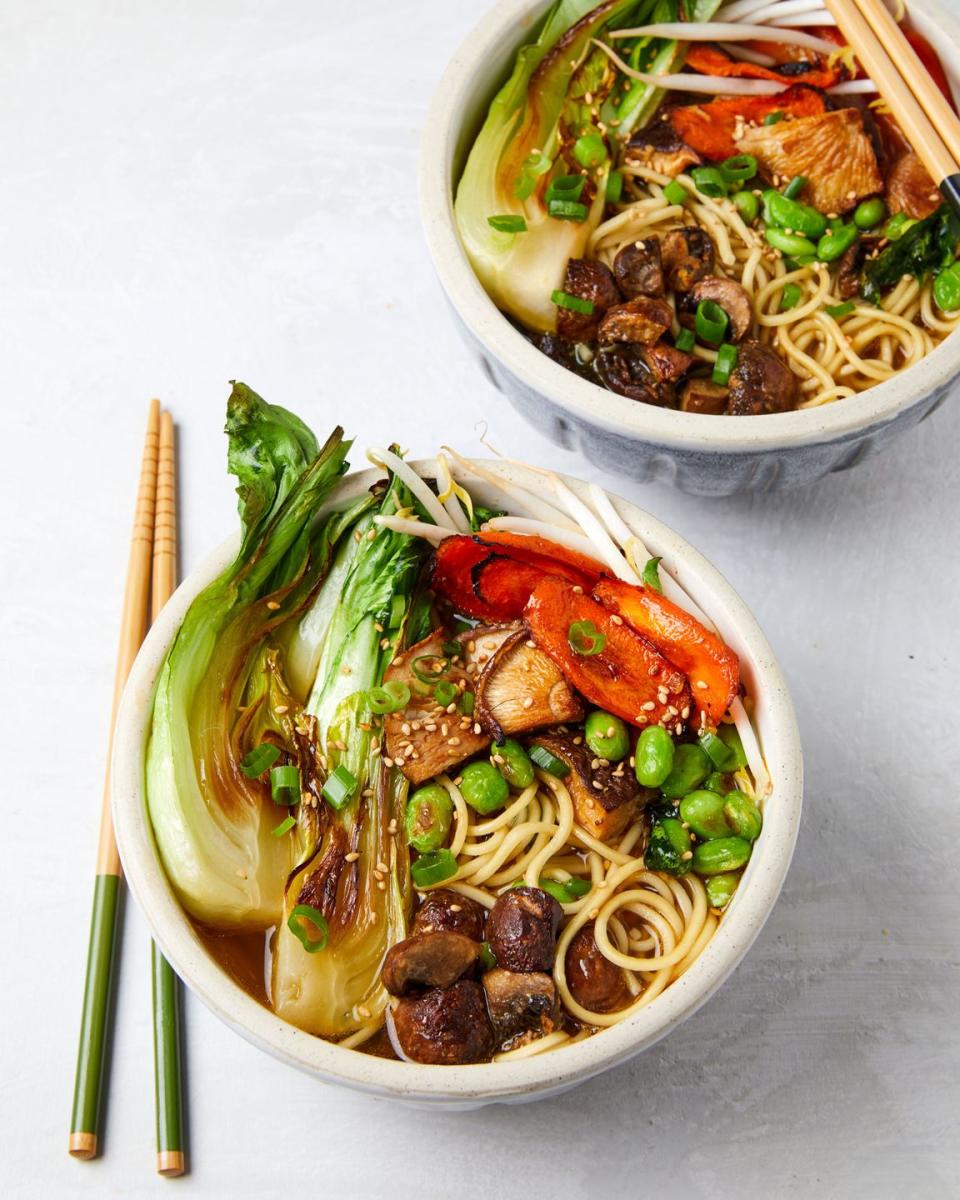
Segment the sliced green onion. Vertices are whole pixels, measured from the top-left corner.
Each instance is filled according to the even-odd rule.
[[[449,661],[446,657],[434,654],[427,654],[416,657],[411,664],[411,671],[420,682],[428,684],[436,683],[440,678],[449,665]],[[431,669],[417,665],[429,662],[438,664],[436,669]]]
[[[434,690],[434,697],[437,703],[443,707],[446,707],[453,702],[457,695],[457,690],[454,684],[447,681],[441,681],[436,686]]]
[[[587,206],[581,203],[563,200],[550,200],[547,205],[548,215],[556,219],[582,222],[587,218],[588,212]]]
[[[857,305],[851,300],[839,304],[825,307],[826,314],[834,318],[838,318],[849,314],[855,311]]]
[[[545,876],[540,876],[538,883],[539,888],[549,894],[561,904],[569,904],[587,894],[593,886],[589,881],[573,877],[565,881],[558,881]],[[519,886],[523,886],[522,880]]]
[[[783,111],[779,110],[775,110],[767,115],[763,120],[763,126],[771,126],[776,124],[783,119],[784,115]]]
[[[716,167],[696,167],[690,173],[697,190],[703,195],[713,198],[722,198],[728,195],[729,190],[727,181],[721,169]]]
[[[459,708],[462,714],[469,716],[473,715],[475,706],[475,694],[471,691],[465,691],[462,695],[459,702]]]
[[[675,205],[683,204],[689,198],[689,194],[686,188],[675,179],[669,182],[663,189],[663,195],[670,205]]]
[[[757,173],[758,165],[756,157],[748,154],[739,154],[724,160],[721,164],[720,169],[727,181],[744,182],[754,177]]]
[[[422,854],[411,864],[411,873],[414,883],[419,887],[426,887],[446,880],[455,876],[458,870],[456,860],[449,849],[440,849]]]
[[[717,731],[720,740],[728,747],[733,759],[733,766],[731,770],[741,769],[747,766],[747,757],[739,734],[734,724],[721,724]]]
[[[569,774],[570,768],[567,763],[553,754],[545,747],[539,744],[535,744],[527,750],[531,761],[543,770],[558,778],[564,778]]]
[[[496,967],[497,961],[488,941],[483,941],[481,945],[480,953],[478,957],[478,961],[482,972],[484,973]]]
[[[326,780],[322,790],[323,797],[337,810],[343,808],[355,794],[358,784],[357,780],[345,766],[339,765]]]
[[[607,204],[616,204],[620,201],[623,190],[623,175],[621,171],[616,170],[610,172],[607,180],[605,197]]]
[[[511,233],[525,232],[528,228],[525,220],[522,216],[509,214],[488,216],[488,224],[494,229],[500,232]]]
[[[280,805],[291,806],[297,804],[300,799],[300,772],[296,766],[286,765],[272,768],[270,772],[271,794],[273,802]]]
[[[240,770],[249,778],[257,778],[280,757],[281,750],[275,745],[264,742],[250,751],[240,762]]]
[[[592,621],[574,621],[569,627],[567,632],[568,642],[575,653],[581,656],[588,657],[598,654],[604,649],[607,640],[606,635],[598,630]]]
[[[545,198],[548,204],[552,201],[578,201],[585,185],[585,179],[582,175],[559,176],[552,180],[546,190]]]
[[[586,300],[558,289],[551,293],[551,301],[559,307],[587,315],[593,314],[594,306],[592,301]]]
[[[739,352],[737,346],[724,342],[720,347],[714,365],[711,378],[714,383],[726,387],[730,376],[737,364]]]
[[[699,736],[699,744],[709,757],[714,767],[721,772],[728,773],[736,769],[736,763],[735,756],[731,750],[719,736],[712,732],[705,732]]]
[[[783,195],[790,199],[796,199],[806,186],[808,181],[806,177],[802,176],[794,176],[783,190]]]
[[[695,316],[695,328],[697,336],[703,341],[715,344],[722,342],[729,323],[728,315],[714,300],[704,299],[699,302]]]
[[[327,922],[321,911],[309,904],[298,904],[293,909],[287,922],[288,927],[301,943],[304,949],[310,953],[315,953],[324,949],[328,943],[329,931]],[[304,920],[309,922],[317,932],[318,936],[313,937],[302,924]]]
[[[292,816],[288,816],[271,831],[273,837],[278,838],[282,836],[295,826],[297,820]]]
[[[798,284],[792,282],[785,285],[782,290],[779,307],[780,311],[788,311],[797,305],[801,297],[802,291]]]
[[[411,696],[410,688],[406,683],[398,680],[387,681],[383,686],[376,686],[367,691],[367,703],[372,712],[379,714],[388,714],[401,710],[409,703]]]
[[[659,575],[659,565],[662,560],[662,556],[650,558],[646,563],[642,573],[642,580],[643,584],[659,593],[662,593],[662,587]]]
[[[580,136],[574,144],[573,153],[578,163],[585,168],[595,168],[605,161],[607,157],[607,149],[603,139],[599,133],[591,132]]]
[[[692,352],[695,346],[695,337],[693,331],[683,327],[678,333],[675,339],[675,345],[677,349],[687,353]]]

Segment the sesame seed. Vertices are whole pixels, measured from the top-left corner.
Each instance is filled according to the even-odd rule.
[[[619,626],[623,625],[623,619],[619,615],[615,614],[611,614],[610,619],[611,623]]]
[[[377,880],[377,888],[382,891],[385,891],[387,886],[385,880]]]
[[[382,761],[386,767],[390,768],[394,766],[394,760],[389,757],[385,756],[382,759]]]
[[[408,735],[411,733],[411,727],[409,723],[405,722],[401,726],[401,733]]]
[[[533,705],[533,701],[532,697],[527,696],[523,701],[523,709],[530,709]]]
[[[583,588],[578,585],[574,585],[573,590],[574,594],[581,595],[583,594]]]
[[[345,855],[345,862],[352,863],[358,860],[360,856],[358,852],[352,851]]]
[[[459,746],[462,740],[458,737],[451,737],[447,739],[447,744],[451,746]]]
[[[644,712],[650,712],[654,710],[656,706],[653,701],[646,701],[641,707]]]
[[[697,680],[695,683],[695,687],[699,690],[707,690],[708,684],[703,680]]]
[[[266,607],[271,610],[274,611],[278,610],[281,607],[279,602],[272,600],[268,600],[266,603]]]
[[[279,714],[283,714],[289,711],[289,706],[285,705],[278,705],[275,707],[275,711]]]
[[[482,731],[482,726],[478,723],[473,724],[473,733],[476,735],[480,735]]]
[[[387,873],[388,869],[387,865],[382,862],[377,862],[377,869],[383,873]]]
[[[453,903],[450,907],[449,911],[454,912],[458,912],[462,911],[462,906]]]

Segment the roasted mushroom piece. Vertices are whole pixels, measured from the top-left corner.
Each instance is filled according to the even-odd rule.
[[[594,926],[591,922],[578,931],[568,946],[564,961],[564,970],[567,984],[574,999],[585,1008],[594,1012],[609,1012],[624,1007],[631,997],[622,970],[601,953],[594,937]]]
[[[499,966],[511,971],[523,972],[550,971],[553,964],[556,937],[563,911],[555,899],[539,888],[521,886],[512,888],[501,895],[488,915],[486,928],[487,940]]]
[[[641,296],[657,298],[664,296],[664,280],[659,240],[655,237],[638,240],[623,247],[616,256],[613,266],[613,273],[621,293],[629,300]]]
[[[483,907],[474,900],[447,889],[439,889],[428,892],[414,917],[410,934],[415,935],[444,931],[454,932],[478,942],[482,941],[486,913]]]
[[[689,291],[698,281],[713,272],[715,259],[715,249],[708,233],[696,226],[686,226],[666,233],[661,241],[661,256],[669,290],[682,293]]]
[[[405,996],[425,988],[445,988],[464,976],[476,964],[481,948],[479,943],[457,932],[439,931],[414,935],[394,945],[386,955],[381,974],[383,984],[392,995]]]
[[[912,219],[923,219],[930,215],[943,200],[925,167],[915,152],[911,151],[904,154],[895,162],[888,175],[886,200],[888,211],[893,214],[904,212]]]
[[[733,415],[753,415],[788,411],[795,408],[798,394],[798,378],[772,349],[756,341],[746,341],[741,344],[737,364],[729,379],[729,413]]]
[[[388,1017],[388,1027],[397,1047],[408,1059],[425,1064],[444,1065],[483,1062],[491,1057],[495,1044],[493,1032],[487,1012],[484,989],[474,980],[460,980],[446,989],[432,989],[419,996],[399,1000]]]
[[[517,631],[517,624],[478,627],[453,639],[460,644],[460,654],[454,658],[444,653],[445,635],[435,632],[393,660],[385,673],[385,682],[398,681],[409,686],[411,697],[405,708],[384,717],[387,753],[412,783],[419,784],[444,772],[483,750],[490,742],[489,734],[475,731],[475,722],[455,709],[450,713],[435,700],[432,687],[423,683],[416,672],[428,675],[442,665],[437,674],[462,690],[474,690],[477,677],[503,641]]]
[[[475,697],[475,713],[477,721],[499,742],[507,735],[524,732],[547,725],[579,720],[583,715],[582,706],[559,669],[548,656],[536,647],[522,628],[502,642],[477,682]]]
[[[622,344],[604,349],[595,356],[594,363],[595,373],[607,389],[631,399],[663,407],[671,407],[676,403],[673,384],[659,381],[647,361],[647,354],[655,348]]]
[[[681,139],[668,118],[668,114],[664,114],[664,118],[635,134],[630,138],[625,151],[625,161],[640,164],[660,173],[674,177],[690,166],[702,162],[701,156]]]
[[[535,736],[530,743],[542,745],[571,769],[563,781],[570,793],[577,823],[599,840],[607,840],[620,834],[655,795],[652,790],[641,788],[632,771],[623,763],[611,765],[594,758],[584,745],[576,743],[573,735],[550,732]]]
[[[644,360],[658,383],[673,383],[681,378],[696,360],[693,356],[663,341],[643,349],[641,353]]]
[[[714,415],[720,415],[726,412],[729,396],[727,387],[713,383],[708,377],[692,378],[684,384],[681,390],[680,406],[683,411]]]
[[[482,979],[489,1015],[497,1041],[501,1043],[523,1031],[535,1031],[542,1036],[554,1029],[557,1006],[557,992],[552,978],[544,972],[516,972],[497,967],[485,973]]]
[[[595,340],[600,322],[607,310],[620,302],[621,297],[610,269],[603,263],[585,259],[569,259],[562,290],[568,294],[589,302],[594,306],[589,314],[577,312],[562,306],[557,306],[557,334],[574,342],[590,342]]]
[[[640,296],[629,301],[610,308],[600,323],[597,338],[602,346],[620,342],[648,345],[656,343],[671,326],[673,313],[670,305],[664,300]]]
[[[691,304],[696,305],[705,300],[712,300],[725,312],[729,320],[729,326],[724,340],[740,342],[748,332],[751,326],[753,313],[750,297],[743,287],[732,279],[711,275],[698,281],[689,291]]]

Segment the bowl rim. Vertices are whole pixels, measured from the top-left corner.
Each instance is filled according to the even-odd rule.
[[[786,684],[770,646],[747,607],[723,576],[677,533],[629,501],[611,495],[616,510],[715,621],[721,633],[739,653],[748,689],[758,697],[758,724],[776,799],[767,804],[764,831],[740,889],[706,950],[691,968],[648,1006],[629,1018],[578,1043],[522,1061],[441,1068],[382,1059],[343,1048],[294,1028],[256,1001],[222,970],[204,948],[172,890],[161,865],[146,812],[143,781],[146,732],[157,671],[191,601],[237,553],[238,533],[219,545],[183,581],[147,635],[125,687],[117,719],[112,766],[112,807],[116,836],[127,881],[163,953],[179,975],[216,1015],[250,1042],[278,1058],[319,1077],[377,1095],[465,1105],[560,1090],[628,1058],[657,1041],[704,1003],[735,968],[765,923],[780,892],[793,853],[802,805],[802,760],[798,728]],[[331,498],[339,504],[360,494],[383,473],[372,469],[346,475]],[[531,469],[497,463],[498,471],[515,482],[537,485]],[[586,483],[561,475],[579,496],[587,496]],[[435,468],[435,460],[418,460],[411,465],[428,474]]]
[[[543,396],[570,416],[611,433],[671,449],[695,448],[703,453],[748,454],[853,439],[865,431],[891,423],[911,407],[947,385],[960,371],[960,336],[949,336],[915,366],[854,396],[813,409],[753,416],[743,422],[724,416],[686,413],[635,402],[578,377],[537,350],[499,311],[473,271],[460,242],[454,223],[450,169],[465,108],[489,55],[499,52],[506,35],[513,29],[517,38],[547,6],[547,0],[499,0],[455,51],[436,87],[423,128],[418,173],[421,218],[431,259],[449,303],[481,347],[534,393]],[[934,0],[912,0],[910,10],[919,31],[935,42],[956,94],[960,88],[960,24]]]

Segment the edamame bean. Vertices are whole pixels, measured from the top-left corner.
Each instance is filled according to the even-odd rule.
[[[858,240],[859,232],[856,226],[851,224],[828,232],[817,242],[816,253],[818,260],[825,262],[831,262],[839,258]]]
[[[669,774],[661,785],[661,791],[669,798],[679,798],[698,788],[711,772],[712,765],[706,753],[697,745],[690,743],[685,743],[675,748],[673,764]]]
[[[472,762],[462,770],[460,789],[465,802],[476,811],[482,814],[489,814],[502,808],[508,799],[509,789],[506,779],[488,762]]]
[[[446,789],[438,784],[432,784],[417,789],[408,800],[405,813],[405,831],[408,844],[421,852],[430,852],[438,849],[445,844],[451,828],[453,809],[452,801]]]
[[[705,886],[709,902],[712,907],[718,909],[723,909],[732,897],[739,883],[740,877],[739,872],[728,872],[710,876],[707,880]]]
[[[772,222],[781,228],[815,239],[821,237],[827,229],[827,218],[811,206],[789,198],[778,192],[774,191],[769,198],[767,206]]]
[[[596,756],[612,762],[619,762],[628,755],[630,743],[629,734],[625,723],[619,718],[602,710],[595,710],[588,715],[584,728],[584,735],[587,746]]]
[[[693,856],[691,838],[680,821],[670,816],[656,822],[651,831],[650,838],[644,857],[644,865],[650,870],[661,871],[678,876],[686,874],[690,869]]]
[[[733,197],[733,202],[743,221],[747,224],[752,224],[759,214],[759,201],[752,191],[745,190],[736,193]]]
[[[728,777],[723,773],[719,771],[713,771],[707,778],[702,785],[704,789],[725,795],[730,789],[728,782]]]
[[[752,846],[745,838],[734,836],[702,842],[693,851],[692,865],[695,872],[702,875],[714,875],[739,869],[749,860]]]
[[[960,307],[960,264],[955,263],[942,271],[935,277],[933,288],[933,296],[936,303],[943,312],[952,312]]]
[[[731,724],[721,724],[717,730],[717,734],[729,749],[733,757],[734,763],[730,770],[743,769],[747,764],[747,759],[740,736],[735,725]]]
[[[732,828],[725,816],[726,796],[712,791],[702,789],[691,792],[681,800],[679,808],[680,817],[694,832],[698,837],[706,840],[729,837],[733,832],[741,832]]]
[[[533,765],[525,750],[514,739],[506,739],[502,745],[494,747],[492,753],[497,760],[496,765],[508,784],[520,791],[531,785],[535,778]]]
[[[674,763],[675,749],[671,735],[662,726],[652,726],[642,732],[638,740],[635,755],[635,772],[638,783],[646,787],[659,787],[669,776]]]
[[[881,198],[878,197],[862,201],[857,207],[853,216],[854,225],[863,230],[873,228],[885,219],[887,210],[884,202]]]
[[[787,234],[782,230],[768,227],[765,231],[766,240],[772,247],[791,257],[817,254],[817,246],[808,238],[793,234]]]
[[[762,815],[756,804],[744,792],[732,791],[726,796],[723,811],[725,818],[731,829],[735,834],[752,842],[759,836],[762,828]]]

